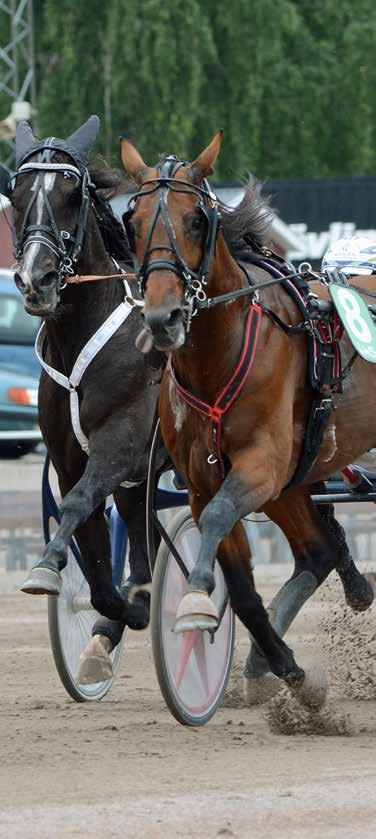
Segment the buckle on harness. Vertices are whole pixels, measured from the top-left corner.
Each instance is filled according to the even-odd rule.
[[[319,413],[323,413],[327,411],[332,409],[333,401],[332,397],[326,397],[321,400],[320,404],[315,410],[315,416]]]

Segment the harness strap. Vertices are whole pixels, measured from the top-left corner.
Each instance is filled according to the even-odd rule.
[[[210,427],[212,451],[208,463],[218,463],[218,474],[220,481],[224,479],[226,473],[221,448],[222,419],[241,392],[253,364],[257,343],[262,311],[258,304],[253,304],[250,308],[247,318],[243,347],[239,361],[232,376],[221,392],[213,405],[206,403],[182,387],[178,381],[172,363],[170,356],[167,369],[180,396],[186,404],[210,420]]]
[[[110,315],[84,346],[76,360],[69,378],[65,375],[48,364],[43,358],[43,349],[45,338],[45,323],[42,323],[37,335],[35,345],[35,351],[38,359],[45,372],[57,383],[69,391],[70,399],[71,420],[74,433],[84,453],[89,454],[89,442],[81,427],[79,412],[79,399],[77,389],[88,366],[117,330],[126,320],[134,307],[130,303],[123,301]]]
[[[17,174],[24,171],[31,170],[61,171],[73,174],[79,179],[81,178],[81,174],[78,168],[70,164],[64,163],[55,163],[47,162],[49,163],[37,162],[30,162],[22,165],[18,168]]]
[[[119,278],[119,273],[109,275],[79,275],[67,276],[65,280],[66,284],[79,284],[85,282],[95,281],[109,279]],[[131,281],[136,279],[136,274],[132,273],[126,273],[126,278]],[[136,305],[144,305],[144,303],[140,301],[136,301]]]

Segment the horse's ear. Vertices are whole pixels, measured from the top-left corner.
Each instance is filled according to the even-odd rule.
[[[132,143],[123,137],[121,139],[121,151],[122,161],[125,169],[132,178],[138,183],[142,183],[143,175],[148,168],[138,151]]]
[[[18,124],[16,129],[15,148],[16,166],[18,166],[19,161],[23,158],[24,154],[36,143],[38,142],[34,135],[30,125],[26,120],[21,120]]]
[[[211,142],[190,165],[191,176],[195,182],[200,182],[205,178],[212,174],[216,160],[220,150],[223,131],[221,128],[214,137]]]
[[[1,194],[9,198],[11,190],[10,175],[8,171],[4,166],[0,164],[0,194]]]
[[[78,152],[85,162],[87,160],[90,150],[96,139],[100,129],[100,121],[98,115],[91,115],[88,119],[82,126],[69,136],[67,142],[72,148]]]

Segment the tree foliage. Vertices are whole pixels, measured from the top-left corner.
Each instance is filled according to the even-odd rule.
[[[37,58],[38,112],[35,125],[41,135],[66,136],[93,111],[103,118],[99,149],[114,162],[118,160],[118,135],[125,134],[136,142],[146,161],[153,163],[162,152],[173,152],[192,159],[220,127],[226,129],[217,174],[224,179],[238,179],[250,169],[265,178],[375,174],[374,153],[376,134],[375,86],[376,78],[376,5],[373,0],[238,0],[235,4],[225,0],[119,0],[58,0],[35,0],[35,50]]]

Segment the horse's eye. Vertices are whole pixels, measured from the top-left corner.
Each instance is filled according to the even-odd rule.
[[[197,239],[201,238],[203,232],[204,222],[204,216],[200,213],[196,213],[189,216],[186,220],[186,232],[188,236],[193,239]]]
[[[196,232],[201,230],[203,226],[203,218],[202,216],[197,214],[191,219],[190,226],[192,230]]]
[[[77,206],[80,202],[81,194],[81,192],[79,188],[75,188],[69,195],[68,199],[67,199],[69,204],[73,206]]]

